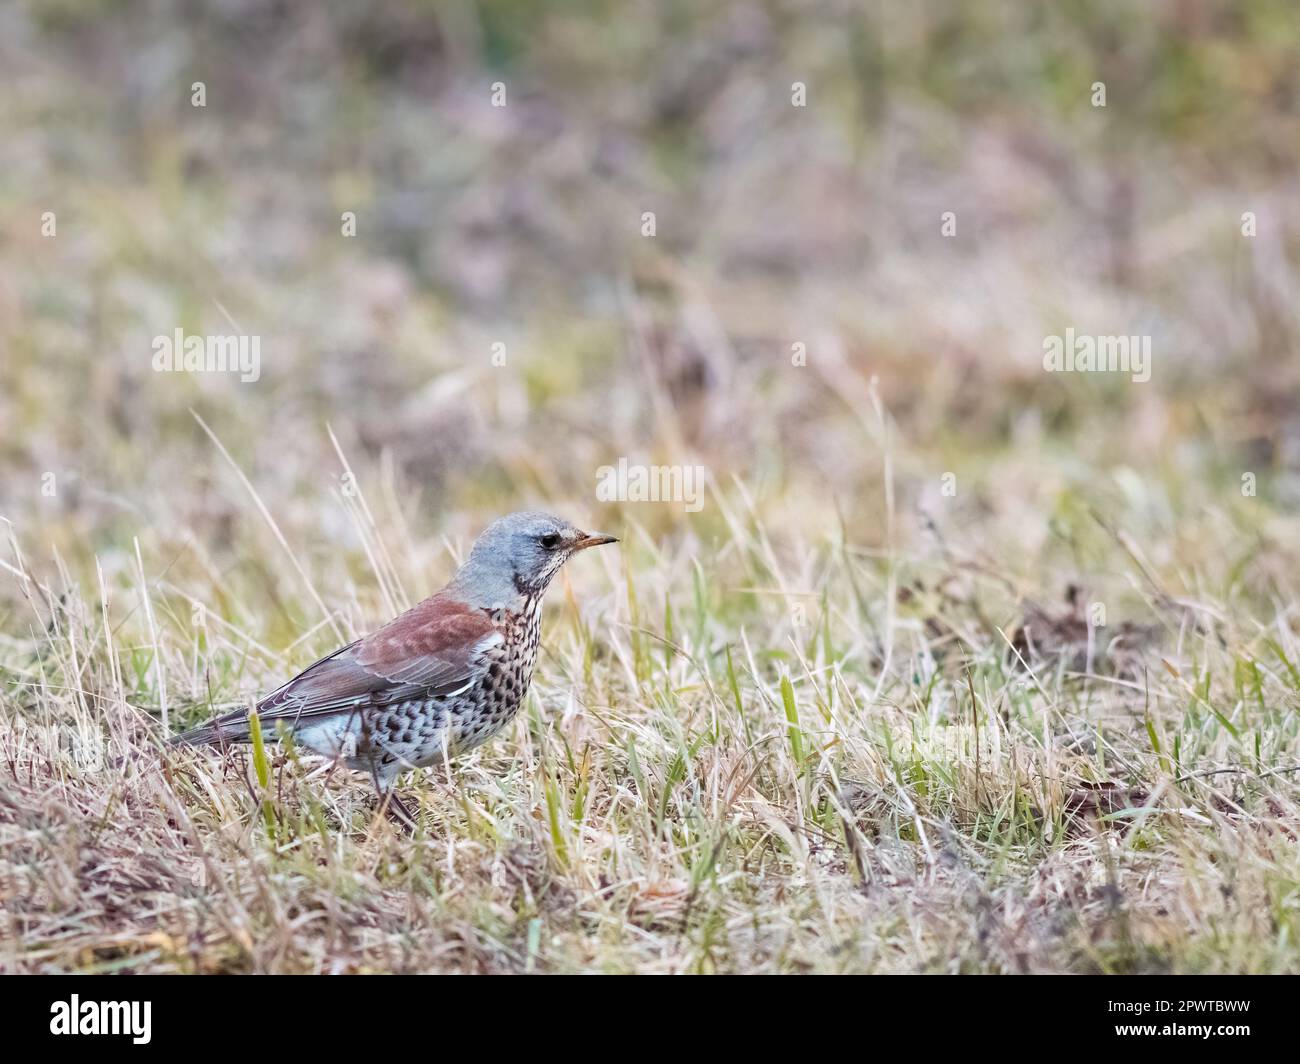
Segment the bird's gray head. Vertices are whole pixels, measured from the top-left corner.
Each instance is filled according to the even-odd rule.
[[[525,598],[540,596],[563,564],[574,554],[589,547],[617,541],[614,537],[581,531],[565,520],[541,512],[517,512],[496,520],[478,537],[468,558],[452,582],[452,587],[469,602],[481,608],[500,606],[516,609]]]

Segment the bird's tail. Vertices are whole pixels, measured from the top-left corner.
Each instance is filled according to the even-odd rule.
[[[166,739],[166,747],[212,745],[220,746],[250,741],[250,732],[247,717],[241,710],[214,719],[207,724]],[[116,770],[147,757],[149,751],[141,749],[115,759],[112,765]]]
[[[217,718],[207,724],[174,736],[167,740],[168,746],[197,745],[220,745],[249,742],[251,737],[248,718],[245,711],[239,710]]]

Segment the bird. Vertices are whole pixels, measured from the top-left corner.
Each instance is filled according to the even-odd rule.
[[[261,723],[290,734],[297,745],[370,775],[383,809],[410,828],[415,818],[396,793],[395,782],[400,773],[465,753],[485,743],[511,722],[529,689],[539,647],[542,598],[555,575],[572,556],[591,547],[618,542],[614,536],[584,532],[567,521],[543,512],[516,512],[495,520],[479,535],[463,565],[445,587],[371,633],[328,654],[260,700],[254,708]],[[170,745],[215,746],[253,741],[250,712],[241,708],[170,739]]]

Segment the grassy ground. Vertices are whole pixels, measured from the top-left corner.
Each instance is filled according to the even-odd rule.
[[[189,22],[68,3],[0,13],[0,65],[9,79],[0,201],[0,969],[11,971],[1292,972],[1300,970],[1300,489],[1296,176],[1295,28],[1283,5],[1155,4],[1135,15],[1101,3],[1041,15],[993,2],[947,18],[916,9],[883,23],[814,18],[802,5],[703,5],[673,20],[647,4],[609,34],[596,4],[537,14],[496,3],[436,16],[393,3],[261,16],[233,5]],[[532,505],[622,536],[622,545],[578,557],[550,593],[534,690],[510,730],[458,764],[406,778],[423,823],[411,839],[377,816],[367,783],[270,743],[263,756],[159,751],[162,737],[257,695],[441,585],[483,524]],[[263,337],[260,381],[151,372],[151,337],[232,329]],[[1043,373],[1042,337],[1065,330],[1153,336],[1153,379]],[[599,501],[596,470],[622,457],[709,468],[704,508]],[[810,85],[808,108],[790,107],[792,81]],[[512,102],[494,111],[488,86],[500,78]],[[1096,79],[1107,79],[1107,108],[1087,103]],[[209,106],[190,107],[190,84],[203,79]]]
[[[711,528],[661,537],[631,524],[619,558],[586,556],[551,597],[541,669],[526,710],[505,736],[453,769],[418,774],[408,783],[426,818],[414,841],[377,819],[366,784],[291,755],[266,762],[185,752],[115,768],[95,763],[156,745],[163,689],[173,729],[268,686],[334,643],[332,623],[351,635],[390,613],[383,587],[402,600],[436,583],[451,561],[428,553],[359,522],[354,529],[384,562],[350,580],[298,559],[307,579],[285,608],[312,617],[315,580],[334,608],[281,650],[262,646],[256,612],[239,604],[263,591],[260,572],[297,569],[270,536],[243,575],[205,566],[200,545],[153,573],[28,582],[30,634],[5,641],[5,967],[206,971],[462,970],[749,971],[1266,971],[1295,969],[1300,870],[1296,844],[1300,646],[1286,611],[1252,619],[1234,600],[1242,560],[1223,555],[1218,537],[1245,537],[1225,513],[1176,521],[1161,545],[1179,560],[1150,563],[1098,528],[1081,536],[1129,583],[1145,626],[1098,628],[1089,670],[1086,625],[1054,605],[1020,631],[1010,574],[944,551],[864,550],[846,531],[804,543],[731,492],[710,499]],[[211,605],[204,627],[193,627],[194,602]],[[1292,600],[1291,567],[1272,593]]]

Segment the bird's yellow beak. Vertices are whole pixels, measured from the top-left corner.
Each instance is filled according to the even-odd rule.
[[[577,551],[600,545],[619,542],[616,537],[611,536],[599,533],[583,533],[575,543],[573,549]]]

